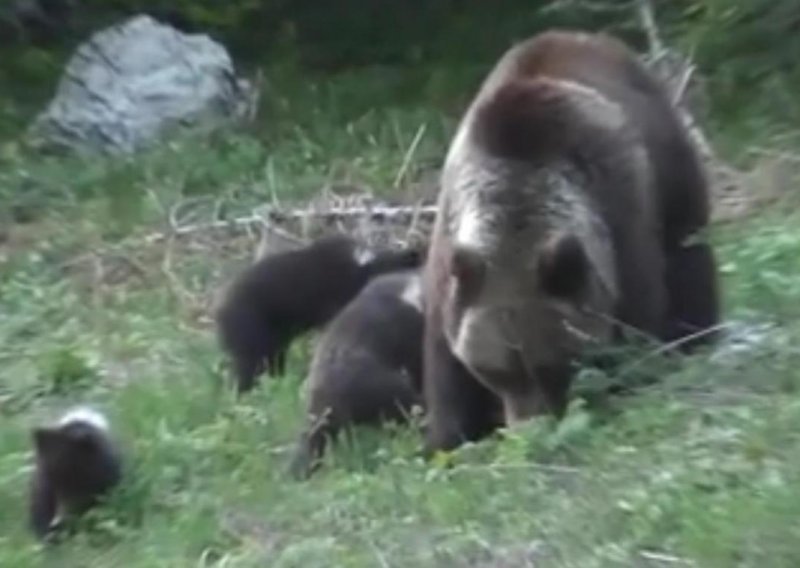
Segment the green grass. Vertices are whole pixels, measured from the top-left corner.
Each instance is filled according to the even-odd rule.
[[[148,567],[153,566],[512,567],[672,566],[800,566],[800,433],[800,312],[800,214],[777,211],[717,231],[728,317],[751,324],[770,323],[770,331],[752,348],[718,357],[699,355],[680,364],[648,360],[644,366],[662,380],[631,395],[584,405],[579,399],[560,425],[545,419],[450,455],[447,468],[418,459],[419,435],[415,428],[359,433],[352,445],[336,448],[322,472],[304,484],[288,480],[288,456],[301,424],[300,388],[310,345],[305,340],[294,347],[289,374],[238,402],[231,396],[211,328],[196,321],[211,290],[252,253],[247,239],[210,243],[177,242],[169,255],[165,243],[144,244],[175,202],[196,195],[223,200],[232,215],[275,195],[281,200],[307,197],[332,180],[382,188],[390,185],[418,128],[427,126],[411,172],[440,159],[454,122],[441,108],[417,104],[402,76],[371,71],[331,81],[282,81],[285,98],[264,109],[262,124],[250,132],[180,140],[130,161],[40,158],[14,146],[1,158],[0,193],[11,205],[2,221],[11,231],[0,252],[0,566]],[[129,481],[88,520],[84,531],[55,550],[42,550],[26,533],[25,499],[31,463],[30,427],[78,400],[96,404],[110,413],[128,450]],[[674,562],[653,560],[660,553]]]

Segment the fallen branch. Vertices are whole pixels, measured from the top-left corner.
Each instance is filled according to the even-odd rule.
[[[417,211],[422,216],[428,218],[434,218],[438,209],[435,205],[419,206],[413,205],[391,206],[372,206],[368,205],[353,207],[333,207],[322,210],[311,211],[306,209],[295,209],[287,211],[271,209],[257,211],[258,217],[272,221],[283,221],[298,220],[310,217],[326,220],[368,219],[373,221],[380,220],[388,221],[411,220]]]
[[[226,220],[219,219],[206,222],[180,225],[171,223],[169,231],[153,234],[144,239],[149,243],[161,241],[170,234],[180,236],[192,233],[221,229],[227,229],[239,227],[250,227],[268,224],[273,230],[275,223],[318,219],[327,222],[340,220],[365,219],[376,221],[400,222],[406,220],[410,221],[417,217],[432,221],[437,213],[437,207],[433,205],[420,206],[413,205],[409,206],[343,207],[334,207],[323,210],[303,209],[281,210],[266,208],[249,215]],[[282,236],[296,240],[299,239],[285,232]]]

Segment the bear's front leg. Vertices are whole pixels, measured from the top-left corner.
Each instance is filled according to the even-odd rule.
[[[466,442],[475,441],[488,435],[502,424],[498,418],[502,415],[497,397],[477,381],[474,377],[452,353],[442,332],[437,332],[429,328],[426,332],[426,338],[424,358],[424,393],[426,409],[426,455],[440,451],[449,451]]]

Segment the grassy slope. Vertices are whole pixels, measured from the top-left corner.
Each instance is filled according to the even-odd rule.
[[[414,456],[419,440],[413,429],[387,435],[365,432],[332,456],[332,464],[307,484],[290,483],[285,476],[286,457],[300,423],[299,388],[309,345],[296,346],[289,375],[236,404],[221,384],[220,359],[210,332],[191,323],[191,299],[212,287],[222,273],[249,255],[248,249],[214,260],[205,250],[182,246],[164,271],[165,247],[140,245],[139,235],[151,231],[164,210],[181,197],[214,193],[235,210],[270,197],[308,195],[326,179],[355,179],[378,187],[391,182],[418,127],[425,122],[428,132],[416,156],[418,163],[440,159],[452,122],[436,112],[399,99],[407,89],[402,76],[346,77],[337,82],[292,90],[268,112],[270,133],[175,144],[131,163],[29,162],[13,144],[4,147],[0,195],[12,196],[17,213],[48,210],[34,225],[15,227],[0,256],[0,566],[272,566],[399,566],[680,566],[655,557],[660,554],[704,566],[800,566],[800,434],[799,281],[800,215],[775,212],[718,233],[730,317],[777,325],[755,348],[722,358],[697,357],[679,368],[654,360],[625,366],[626,376],[647,370],[665,375],[662,383],[625,398],[588,406],[578,404],[558,428],[545,421],[457,453],[452,470],[422,463]],[[130,481],[96,517],[95,526],[56,551],[41,551],[26,534],[24,501],[31,458],[28,428],[71,401],[91,401],[108,410],[119,425],[132,457]],[[115,282],[106,263],[104,285],[96,285],[97,267],[86,254],[102,250],[135,260],[140,275],[126,263],[113,265],[127,276]],[[397,102],[370,110],[374,100]]]

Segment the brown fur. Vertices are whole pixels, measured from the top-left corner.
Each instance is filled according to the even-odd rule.
[[[547,411],[564,412],[574,362],[590,342],[604,343],[630,329],[655,339],[672,340],[716,325],[719,315],[715,260],[708,243],[687,244],[687,239],[708,225],[710,203],[705,179],[693,147],[661,86],[621,42],[603,35],[556,31],[539,35],[510,49],[489,75],[463,119],[450,150],[443,173],[438,215],[425,272],[425,302],[424,386],[429,425],[427,444],[430,450],[451,448],[466,440],[478,439],[500,425]]]
[[[421,377],[423,318],[419,305],[413,306],[400,297],[419,275],[417,271],[382,276],[374,280],[333,320],[316,346],[307,382],[307,412],[309,424],[299,440],[291,468],[293,475],[299,478],[310,476],[323,454],[327,441],[351,425],[378,425],[385,421],[404,421],[419,398],[413,384],[418,384]]]
[[[418,250],[384,251],[375,253],[369,261],[360,264],[354,259],[358,244],[347,236],[333,236],[320,239],[301,249],[264,257],[243,271],[232,284],[217,314],[217,323],[221,344],[233,359],[239,393],[249,391],[254,385],[257,377],[266,369],[272,375],[283,374],[285,366],[286,353],[293,339],[304,332],[324,325],[375,276],[389,272],[417,267],[422,260]]]

